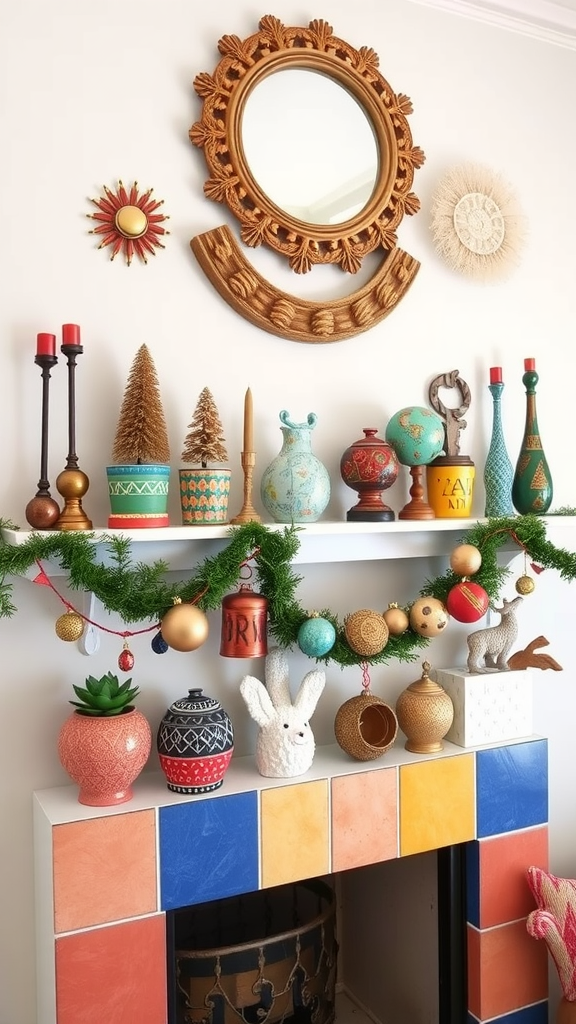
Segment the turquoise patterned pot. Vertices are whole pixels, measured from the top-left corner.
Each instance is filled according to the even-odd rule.
[[[226,523],[228,519],[228,509],[231,474],[231,469],[192,468],[179,470],[180,497],[183,525],[200,525]]]
[[[330,478],[326,468],[311,451],[311,434],[318,420],[314,413],[309,413],[305,423],[294,423],[286,410],[279,413],[283,442],[281,450],[264,472],[261,482],[261,498],[264,506],[276,523],[304,523],[317,521],[328,504],[330,497]]]
[[[135,464],[133,465],[119,465],[106,467],[111,514],[108,520],[108,528],[123,528],[127,529],[164,527],[170,525],[167,510],[170,472],[170,465],[157,465]]]

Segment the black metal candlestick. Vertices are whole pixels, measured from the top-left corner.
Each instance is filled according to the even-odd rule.
[[[51,497],[49,480],[47,474],[48,455],[49,393],[50,370],[57,362],[57,356],[47,353],[37,353],[34,362],[41,367],[42,383],[41,453],[40,476],[37,493],[27,504],[25,512],[27,522],[35,529],[50,529],[54,528],[60,515],[60,508],[57,502]]]
[[[57,524],[58,530],[92,530],[92,522],[82,508],[82,499],[89,487],[89,480],[86,474],[78,468],[78,457],[76,453],[75,424],[75,379],[76,357],[84,352],[80,340],[80,328],[76,325],[62,325],[63,339],[60,351],[66,356],[68,365],[68,421],[69,449],[65,468],[58,476],[56,482],[57,489],[64,499],[65,503]],[[69,336],[76,340],[68,341]]]

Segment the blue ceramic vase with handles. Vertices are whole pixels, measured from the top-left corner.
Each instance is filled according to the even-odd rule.
[[[275,522],[284,523],[304,523],[317,521],[328,504],[330,497],[330,479],[327,469],[313,453],[311,446],[311,434],[317,423],[317,416],[310,412],[305,423],[297,423],[291,420],[288,411],[282,410],[279,415],[283,440],[282,448],[264,472],[261,482],[261,498],[264,506]]]

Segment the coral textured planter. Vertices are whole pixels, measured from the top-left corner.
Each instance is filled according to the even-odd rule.
[[[58,752],[61,764],[80,789],[78,797],[79,802],[90,806],[109,806],[126,802],[132,798],[132,784],[144,767],[151,751],[151,731],[148,721],[137,709],[133,708],[117,715],[104,717],[83,714],[77,711],[73,712],[62,726],[58,740]]]

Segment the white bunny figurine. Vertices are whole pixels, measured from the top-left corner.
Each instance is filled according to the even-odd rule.
[[[318,670],[307,672],[301,683],[293,704],[291,699],[288,664],[282,650],[274,647],[267,656],[265,663],[266,686],[253,676],[245,676],[240,683],[240,691],[251,716],[260,726],[256,749],[256,762],[259,773],[264,777],[277,778],[289,778],[304,774],[312,765],[315,749],[315,741],[309,723],[325,684],[325,672]]]

